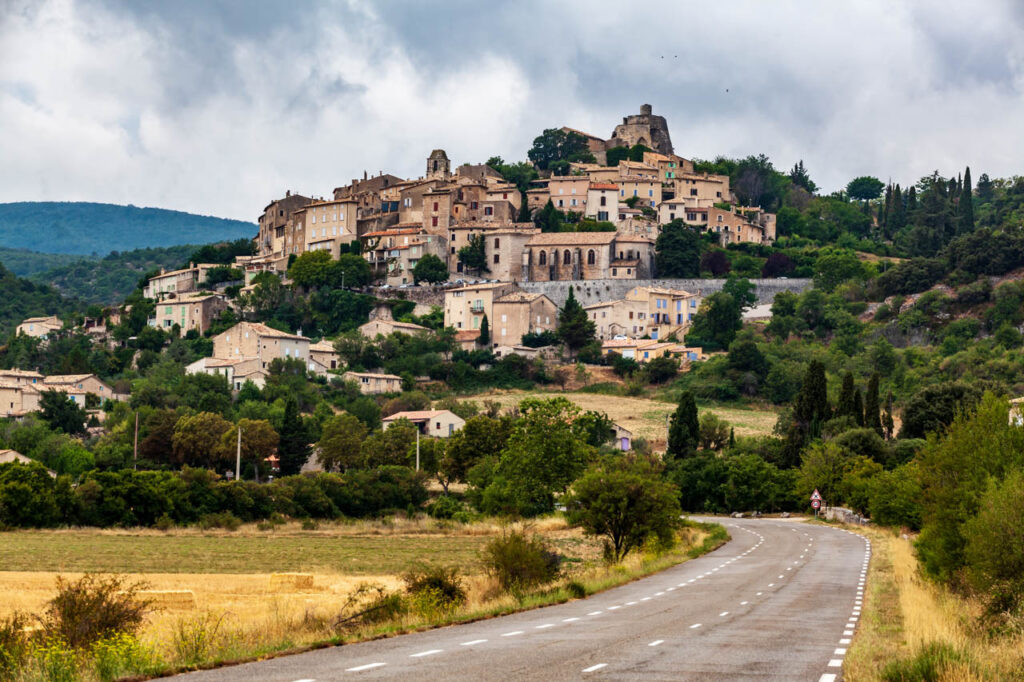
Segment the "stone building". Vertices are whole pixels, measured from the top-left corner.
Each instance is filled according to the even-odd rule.
[[[647,335],[652,339],[666,339],[671,336],[682,337],[699,308],[701,300],[699,295],[685,291],[655,287],[635,287],[620,300],[599,302],[585,307],[587,314],[595,324],[598,339],[612,340],[618,337],[639,338]]]
[[[284,198],[275,200],[268,204],[258,220],[259,230],[257,237],[257,255],[266,256],[285,253],[284,249],[286,228],[294,213],[312,202],[311,198],[292,193],[288,189]]]
[[[611,138],[606,143],[607,149],[617,146],[624,146],[631,147],[638,144],[645,146],[659,153],[669,155],[673,153],[673,148],[666,121],[664,117],[653,114],[651,104],[642,104],[639,115],[624,116],[622,124],[616,126]]]
[[[535,235],[526,243],[526,250],[523,256],[524,280],[531,281],[576,280],[590,280],[616,278],[642,279],[652,277],[654,268],[654,243],[650,238],[619,234],[614,232],[579,232],[575,233],[544,233]]]
[[[218,264],[204,263],[191,263],[189,267],[178,270],[168,271],[162,268],[159,274],[149,279],[143,293],[146,298],[158,300],[183,294],[199,291],[206,280],[208,272],[212,269],[224,266]]]
[[[157,303],[152,314],[147,321],[149,326],[159,328],[167,331],[178,325],[182,336],[190,330],[195,330],[202,336],[211,325],[229,306],[225,295],[212,294],[188,294],[174,298],[167,298]]]
[[[431,152],[427,159],[425,179],[435,179],[446,180],[451,177],[450,162],[444,150],[440,149],[436,149]]]
[[[16,329],[16,335],[24,335],[45,340],[52,333],[58,331],[62,328],[63,324],[57,316],[46,316],[42,317],[33,317],[25,319]]]
[[[357,238],[358,207],[356,199],[349,197],[347,198],[313,202],[305,207],[304,251],[314,251],[321,250],[328,251],[333,259],[338,259],[342,243],[347,245]]]
[[[450,226],[448,234],[448,263],[451,274],[454,278],[464,277],[469,274],[458,256],[459,249],[468,246],[472,237],[479,236],[484,239],[484,248],[488,271],[481,273],[472,273],[477,276],[504,281],[516,281],[522,278],[522,255],[527,243],[532,236],[541,232],[531,223],[515,223],[503,225],[497,225],[482,223],[471,223]]]
[[[448,410],[425,410],[423,411],[410,411],[394,413],[382,419],[382,430],[386,430],[399,420],[405,419],[413,423],[422,434],[429,437],[446,438],[465,427],[465,420]]]
[[[545,294],[514,291],[493,300],[492,311],[488,316],[492,346],[520,345],[524,334],[556,330],[558,321],[558,307]]]

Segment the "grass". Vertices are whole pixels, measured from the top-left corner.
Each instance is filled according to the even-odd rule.
[[[196,573],[132,571],[131,578],[144,580],[152,590],[193,590],[198,608],[193,611],[156,611],[150,614],[141,636],[149,673],[162,673],[404,633],[445,624],[473,621],[569,600],[582,589],[588,595],[645,576],[716,548],[729,538],[723,526],[690,524],[680,531],[680,544],[663,554],[634,553],[619,565],[608,567],[600,559],[600,542],[566,526],[557,516],[530,525],[569,559],[564,577],[552,585],[517,598],[499,591],[494,579],[483,574],[475,553],[434,555],[438,564],[461,566],[468,600],[459,610],[443,613],[408,613],[385,622],[338,630],[332,623],[351,606],[351,597],[369,584],[391,593],[402,588],[398,570],[386,574],[376,560],[377,573],[314,572],[312,589],[282,591],[270,590],[268,574],[216,572],[238,563],[221,552],[206,554],[214,560]],[[401,563],[396,549],[387,565],[405,570],[417,560],[421,544],[456,539],[481,545],[501,529],[496,523],[482,523],[454,528],[430,521],[413,521],[382,529],[372,522],[305,533],[285,529],[276,540],[294,543],[277,545],[325,552],[333,546],[352,553],[357,546],[370,553],[385,545],[396,543],[407,550]],[[149,532],[69,531],[49,533],[9,533],[0,538],[5,552],[11,540],[63,544],[61,536],[91,535],[96,542],[120,541],[126,567],[139,569],[148,564],[151,545],[170,540],[164,548],[189,546],[185,542],[213,545],[231,540],[242,540],[241,548],[264,539],[246,527],[234,537],[224,533],[198,533],[192,530],[173,531],[165,536]],[[57,574],[49,571],[0,572],[0,592],[7,597],[0,607],[0,617],[17,610],[39,613],[52,595]],[[88,662],[80,664],[84,679],[93,679]],[[194,560],[174,556],[172,562],[179,568]],[[131,552],[131,543],[146,548],[142,553]],[[371,539],[382,544],[360,545],[358,541]],[[365,537],[366,532],[379,532],[385,537]],[[420,544],[399,544],[404,539],[416,540]],[[86,563],[89,557],[79,555],[77,560]]]
[[[677,406],[673,403],[651,398],[633,397],[576,391],[536,391],[497,391],[470,397],[475,400],[492,400],[507,408],[516,405],[525,398],[549,398],[555,395],[567,398],[584,410],[594,410],[606,413],[613,421],[632,432],[635,437],[645,438],[657,447],[666,441],[666,421]],[[734,427],[737,436],[759,436],[771,434],[778,417],[777,412],[769,409],[758,409],[731,407],[700,408],[702,412],[709,411],[726,420]]]
[[[1024,680],[1024,637],[1023,633],[995,636],[982,626],[980,618],[982,607],[977,601],[959,596],[921,576],[910,539],[891,531],[880,529],[858,529],[872,540],[872,555],[861,624],[844,662],[844,676],[850,682],[900,682],[914,680],[933,680],[937,682],[962,682],[988,680]]]

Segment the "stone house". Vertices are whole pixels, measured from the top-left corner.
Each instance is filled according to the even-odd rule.
[[[223,376],[234,391],[239,391],[247,381],[251,381],[257,388],[264,388],[269,372],[261,367],[261,362],[258,358],[242,359],[237,360],[208,357],[199,359],[186,367],[186,374],[196,374],[200,373]]]
[[[29,383],[18,383],[0,377],[0,417],[21,417],[28,413],[39,410],[40,392],[40,387]]]
[[[44,378],[40,391],[55,390],[67,394],[69,398],[81,407],[85,409],[87,396],[91,394],[98,397],[101,401],[112,400],[124,400],[127,396],[115,393],[110,385],[100,379],[94,374],[80,374],[76,375],[52,375]]]
[[[322,366],[310,357],[310,338],[277,330],[261,323],[241,322],[231,328],[213,337],[214,348],[213,357],[218,359],[236,362],[242,360],[258,360],[257,369],[267,370],[274,359],[279,358],[287,359],[292,358],[303,360],[311,372],[322,373]]]
[[[57,316],[45,316],[41,317],[32,317],[26,319],[16,327],[16,335],[24,335],[35,338],[45,339],[51,334],[61,329],[64,325]]]
[[[588,315],[595,324],[597,337],[603,340],[613,340],[617,337],[625,336],[633,339],[648,336],[653,340],[666,339],[673,335],[680,338],[684,335],[700,306],[701,296],[686,291],[652,287],[635,287],[629,291],[623,299],[584,306]]]
[[[224,266],[219,264],[201,263],[192,263],[189,267],[173,271],[167,271],[161,268],[161,273],[149,279],[143,293],[146,298],[157,300],[161,300],[168,297],[199,291],[206,280],[208,272],[212,269]]]
[[[573,212],[585,215],[586,209],[587,197],[590,180],[587,176],[557,176],[550,178],[548,185],[549,196],[555,208],[564,212]]]
[[[619,187],[613,183],[605,183],[591,182],[588,188],[587,203],[585,209],[585,216],[594,220],[611,222],[617,225],[619,210]]]
[[[505,225],[492,225],[481,223],[471,223],[450,226],[448,233],[448,264],[450,272],[454,278],[467,276],[468,272],[458,257],[459,250],[468,245],[474,236],[481,236],[484,240],[484,248],[488,271],[483,273],[472,273],[477,276],[504,281],[516,281],[522,278],[522,256],[527,243],[532,236],[541,233],[532,223],[516,223]]]
[[[189,294],[175,298],[166,298],[156,304],[153,315],[148,318],[148,325],[169,331],[176,323],[180,327],[182,337],[187,331],[194,329],[200,334],[204,333],[211,325],[229,306],[228,302],[225,296],[218,294],[195,295]]]
[[[665,356],[675,344],[653,340],[639,339],[627,339],[623,340],[610,340],[602,342],[602,355],[607,356],[613,353],[620,355],[625,358],[632,359],[639,363],[644,364],[651,360]]]
[[[328,201],[315,201],[305,207],[305,251],[314,251],[321,250],[328,251],[333,259],[339,258],[341,244],[349,244],[357,238],[357,227],[358,215],[356,199],[350,197]]]
[[[426,327],[411,323],[400,322],[389,319],[374,319],[365,323],[358,328],[361,334],[366,338],[373,339],[379,335],[383,336],[387,336],[393,333],[399,333],[412,335],[431,331]]]
[[[310,356],[311,360],[320,364],[326,370],[335,370],[340,368],[340,357],[336,352],[333,343],[326,339],[323,339],[310,345]]]
[[[495,299],[492,304],[492,313],[488,316],[492,346],[520,346],[523,335],[532,332],[554,331],[557,327],[558,319],[558,307],[544,294],[514,291]]]
[[[342,374],[343,380],[355,382],[359,387],[361,393],[370,395],[392,393],[400,393],[402,390],[402,381],[401,377],[395,375],[380,373],[354,372],[350,371]]]
[[[658,178],[664,182],[672,182],[680,173],[690,173],[694,172],[694,164],[689,160],[674,154],[662,154],[655,152],[644,152],[643,157],[643,163],[658,169]]]
[[[285,244],[286,228],[291,220],[294,213],[313,201],[309,197],[293,194],[288,190],[284,198],[272,201],[265,208],[258,220],[259,228],[256,240],[257,244],[257,256],[279,256],[286,253]]]
[[[673,198],[691,200],[696,205],[711,205],[718,203],[730,202],[732,198],[729,182],[729,176],[705,173],[681,173],[673,180]]]
[[[636,207],[644,207],[655,208],[662,200],[662,182],[656,178],[646,177],[640,175],[625,175],[614,181],[619,191],[619,200],[624,203],[631,199],[637,199]]]
[[[527,243],[523,261],[524,273],[523,279],[529,281],[586,280],[618,278],[634,279],[651,277],[654,271],[654,242],[650,238],[628,235],[621,235],[614,232],[586,232],[582,233],[545,233],[534,235]]]
[[[414,282],[413,270],[421,258],[428,254],[436,255],[443,263],[447,260],[445,236],[428,232],[418,225],[397,225],[392,228],[363,235],[363,256],[370,264],[378,276],[382,276],[388,285],[395,286]]]
[[[479,331],[483,318],[487,316],[493,339],[495,325],[493,311],[494,301],[516,290],[516,285],[512,283],[500,282],[468,285],[446,290],[444,302],[444,325],[460,331]]]
[[[448,410],[426,410],[424,411],[411,411],[395,413],[382,419],[382,429],[386,430],[399,420],[404,419],[410,421],[417,427],[421,434],[429,437],[446,438],[465,427],[465,420]]]

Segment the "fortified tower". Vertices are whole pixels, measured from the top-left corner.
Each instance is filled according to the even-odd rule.
[[[667,154],[673,154],[673,149],[665,117],[652,114],[652,108],[650,104],[643,104],[640,109],[640,114],[623,117],[623,123],[616,127],[611,138],[607,142],[608,149],[618,146],[625,146],[630,147],[637,144],[643,145],[658,153]]]
[[[446,180],[450,178],[450,161],[447,156],[445,151],[441,149],[436,149],[432,151],[427,160],[427,166],[425,178],[430,179]]]

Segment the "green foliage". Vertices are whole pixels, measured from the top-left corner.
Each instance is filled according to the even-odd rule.
[[[588,147],[586,138],[577,133],[560,129],[545,129],[541,135],[534,139],[532,147],[528,152],[528,158],[541,170],[547,170],[553,166],[558,167],[561,171],[567,169],[567,162],[588,162],[593,163],[595,160]]]
[[[293,398],[289,398],[286,403],[284,415],[281,426],[278,453],[280,460],[281,475],[287,476],[297,474],[308,459],[310,452],[308,431],[304,422],[298,411],[298,402]]]
[[[797,509],[797,502],[793,494],[795,483],[794,472],[780,470],[759,454],[752,452],[721,455],[705,455],[689,458],[675,462],[669,472],[669,478],[679,488],[681,508],[688,511],[718,513],[753,510],[771,512]]]
[[[691,456],[695,453],[700,441],[700,432],[696,405],[692,392],[684,391],[681,395],[676,409],[671,418],[668,435],[666,456],[677,459]]]
[[[607,456],[594,464],[575,482],[566,506],[570,522],[583,528],[587,534],[601,536],[605,541],[605,558],[612,563],[620,562],[629,552],[642,547],[651,539],[661,547],[670,547],[674,542],[674,532],[679,515],[678,489],[660,476],[659,466],[650,459],[637,456]]]
[[[43,620],[43,629],[48,639],[62,642],[73,649],[83,649],[113,635],[121,633],[134,634],[141,627],[149,605],[139,594],[146,585],[132,581],[126,576],[99,576],[87,574],[76,580],[69,580],[59,575],[57,579],[56,594],[49,602]]]
[[[885,186],[879,179],[872,176],[861,176],[850,181],[847,186],[846,191],[851,199],[866,201],[876,199],[880,197]]]
[[[699,276],[702,245],[700,236],[696,229],[678,219],[665,225],[658,236],[655,244],[656,252],[656,266],[659,277],[684,278],[693,278]]]
[[[1018,468],[1008,473],[1001,483],[992,480],[978,502],[978,514],[967,520],[962,528],[965,541],[964,554],[968,579],[973,587],[988,598],[990,613],[1019,612],[1024,602],[1024,540],[1020,532],[1024,519],[1024,470]]]
[[[570,287],[566,302],[559,312],[557,333],[561,341],[572,351],[577,351],[593,339],[596,331],[596,326],[574,296],[574,288]]]
[[[50,427],[70,435],[76,435],[85,432],[86,412],[64,392],[53,390],[45,390],[40,395],[40,416]]]
[[[689,332],[685,336],[686,345],[702,346],[706,351],[723,350],[729,347],[742,325],[742,305],[730,294],[725,291],[719,291],[704,298],[698,311],[692,321]]]
[[[938,682],[946,678],[946,673],[966,662],[971,661],[967,655],[950,644],[945,642],[931,642],[922,647],[919,651],[907,658],[902,658],[888,662],[882,671],[881,678],[884,682]]]
[[[958,413],[971,410],[980,398],[979,392],[967,384],[956,382],[944,382],[923,389],[911,397],[904,409],[902,426],[900,433],[900,438],[924,438],[927,434],[938,431],[950,424]]]
[[[321,466],[327,471],[338,469],[342,471],[358,467],[361,463],[361,445],[368,432],[365,424],[356,417],[350,414],[332,416],[323,424],[321,438],[319,442],[318,457]]]
[[[458,259],[463,265],[466,270],[476,272],[478,275],[490,271],[487,263],[486,246],[484,237],[480,234],[470,236],[468,245],[460,248],[458,252]]]
[[[62,315],[78,310],[84,310],[84,304],[76,300],[65,298],[52,287],[42,284],[36,284],[29,280],[16,277],[2,265],[0,265],[0,288],[5,294],[0,300],[0,335],[6,336],[14,331],[15,327],[28,317],[57,314]]]
[[[414,283],[426,282],[432,284],[445,281],[449,278],[448,266],[440,258],[433,254],[425,254],[416,264],[413,269]]]
[[[507,530],[487,542],[482,552],[482,562],[487,573],[496,579],[503,590],[515,594],[542,585],[547,584],[558,578],[560,571],[560,557],[540,536],[529,536],[523,531]]]
[[[466,596],[459,568],[432,566],[424,564],[414,568],[404,574],[403,579],[414,608],[422,614],[429,615],[438,612],[449,612],[465,602]]]

